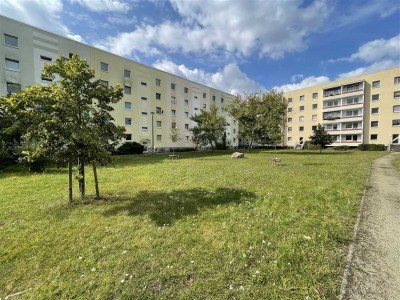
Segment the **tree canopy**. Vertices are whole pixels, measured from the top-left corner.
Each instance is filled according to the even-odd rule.
[[[313,134],[314,135],[310,136],[311,144],[316,145],[318,145],[320,149],[320,153],[323,151],[321,150],[325,148],[329,145],[332,144],[333,140],[332,136],[327,132],[321,124],[318,124],[318,125],[315,130],[314,128]]]
[[[191,130],[193,134],[192,139],[195,145],[199,146],[203,146],[210,145],[213,151],[215,146],[217,142],[223,135],[227,124],[224,117],[218,114],[218,107],[215,105],[211,105],[209,110],[201,109],[200,113],[192,116],[189,118],[197,124]]]
[[[110,159],[110,151],[123,136],[124,128],[114,124],[110,112],[114,110],[111,104],[116,103],[124,96],[120,87],[107,87],[99,80],[95,80],[95,71],[89,67],[86,61],[75,55],[69,59],[62,57],[55,60],[53,64],[46,65],[41,76],[53,81],[44,86],[37,85],[29,86],[23,91],[14,94],[4,99],[6,110],[27,121],[28,125],[27,132],[22,136],[25,160],[34,160],[42,156],[51,157],[60,162],[77,163],[79,172],[79,184],[81,196],[85,196],[85,183],[84,166],[89,163],[98,164],[107,163]]]
[[[248,141],[249,151],[254,141],[261,144],[275,145],[282,141],[285,116],[287,106],[282,93],[279,93],[272,89],[271,91],[263,93],[255,93],[244,96],[238,95],[234,101],[227,105],[226,109],[239,123],[239,136],[247,140]]]

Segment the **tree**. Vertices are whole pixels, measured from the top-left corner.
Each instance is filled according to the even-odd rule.
[[[174,156],[175,143],[180,140],[181,140],[179,128],[176,125],[176,123],[172,123],[171,125],[170,134],[170,138],[173,143],[173,154]]]
[[[318,124],[317,128],[315,130],[314,128],[313,134],[314,135],[310,136],[311,144],[316,145],[318,145],[320,149],[320,153],[323,151],[321,150],[327,147],[325,146],[332,144],[333,140],[332,136],[327,132],[321,124]]]
[[[23,91],[12,95],[5,99],[5,105],[9,111],[15,114],[18,118],[29,121],[27,131],[23,136],[23,144],[25,148],[23,153],[26,160],[34,160],[41,156],[52,157],[57,161],[69,164],[69,199],[72,203],[72,164],[78,164],[78,183],[81,197],[85,197],[85,164],[92,164],[95,178],[96,193],[99,197],[96,167],[97,164],[104,164],[110,161],[111,155],[110,151],[123,136],[124,128],[113,123],[113,119],[109,113],[114,109],[110,104],[119,102],[123,95],[120,87],[107,87],[102,81],[94,79],[94,70],[89,67],[86,61],[75,54],[71,59],[60,57],[53,64],[44,66],[42,77],[53,81],[46,86],[32,85]],[[57,75],[58,81],[54,80]]]
[[[209,110],[201,109],[200,113],[189,118],[198,124],[191,129],[193,135],[192,139],[196,146],[205,146],[209,144],[214,152],[214,145],[216,145],[217,141],[222,137],[225,130],[226,122],[223,116],[218,114],[218,109],[216,105],[211,105]]]
[[[247,140],[248,142],[248,152],[251,149],[253,142],[264,144],[275,145],[281,141],[283,136],[284,121],[287,107],[282,93],[279,93],[274,90],[262,94],[258,93],[249,94],[243,97],[239,94],[234,101],[227,105],[226,109],[239,123],[239,136]]]

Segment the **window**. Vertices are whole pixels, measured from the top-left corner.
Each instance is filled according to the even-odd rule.
[[[395,144],[399,144],[400,142],[400,138],[399,140],[400,135],[398,134],[393,134],[392,137],[392,143]]]
[[[221,98],[221,103],[224,103],[224,98]]]
[[[398,77],[394,77],[394,84],[400,84],[400,76]]]
[[[185,125],[185,130],[189,130],[189,124],[185,124],[184,127]]]
[[[177,128],[177,126],[176,122],[171,122],[171,128]]]
[[[171,110],[171,115],[174,116],[176,116],[176,110],[171,109],[173,110]]]
[[[372,84],[372,88],[379,88],[380,86],[380,81],[373,81]]]
[[[378,127],[378,121],[371,121],[371,126],[372,128],[377,127]]]
[[[147,83],[145,82],[141,82],[141,86],[147,86]]]
[[[161,84],[161,80],[159,79],[155,79],[156,86],[160,86]]]
[[[186,141],[189,142],[189,136],[186,136]]]
[[[312,121],[317,121],[317,115],[312,115]]]
[[[132,134],[125,134],[125,140],[129,140],[128,141],[132,140]]]
[[[304,116],[300,116],[299,118],[299,122],[304,122]]]
[[[69,59],[71,59],[74,55],[74,53],[69,53]]]
[[[400,97],[400,91],[395,91],[394,93],[394,97],[395,99],[399,99]]]
[[[142,102],[143,101],[147,101],[147,97],[141,97]]]
[[[400,105],[397,105],[393,106],[393,112],[398,113],[400,113]]]
[[[292,127],[288,127],[287,130],[288,132],[292,132]]]
[[[148,115],[148,113],[146,112],[142,112],[141,114],[142,116],[147,117]]]
[[[173,96],[171,98],[171,103],[176,103],[176,98],[177,97]]]
[[[236,129],[233,129],[233,133],[236,133]]]
[[[313,93],[312,96],[313,100],[314,99],[318,98],[318,93]]]
[[[160,93],[156,93],[156,100],[160,100],[161,98],[161,94]]]
[[[40,59],[44,61],[50,62],[53,60],[51,59],[53,58],[49,57],[43,55],[40,55]]]
[[[371,110],[371,114],[378,114],[379,112],[379,108],[372,108]]]
[[[304,101],[305,100],[304,95],[302,95],[299,97],[300,101]]]
[[[288,103],[291,103],[292,102],[292,98],[288,98]]]
[[[171,83],[171,89],[174,90],[175,90],[175,84],[173,83]]]
[[[203,98],[206,98],[206,93],[203,93]]]
[[[148,131],[148,127],[144,126],[143,125],[141,129],[143,132],[147,132]]]
[[[373,94],[371,98],[373,100],[371,101],[376,101],[380,100],[380,95],[378,94]]]
[[[15,71],[19,71],[20,70],[19,65],[19,61],[17,60],[6,58],[5,59],[6,69]]]
[[[300,111],[304,111],[304,106],[300,106],[299,109]]]
[[[103,86],[108,87],[109,86],[109,82],[104,80],[100,80],[100,82]]]
[[[125,103],[125,109],[127,110],[131,110],[132,108],[132,103],[127,101]]]
[[[185,106],[189,105],[189,100],[185,99],[184,101],[184,105],[187,105]]]
[[[21,85],[17,83],[13,83],[7,82],[7,95],[10,95],[19,91],[21,91]]]
[[[12,36],[13,35],[4,34],[4,43],[5,45],[18,48],[18,37]]]
[[[392,120],[392,126],[400,126],[400,119],[394,119],[396,120]]]
[[[125,118],[125,125],[130,126],[132,125],[132,119],[130,118]]]
[[[289,123],[292,122],[292,118],[290,117],[288,118],[287,119],[288,124]]]
[[[184,87],[184,93],[188,93],[188,88],[186,87]]]
[[[203,108],[206,109],[206,104],[203,104]]]
[[[378,139],[378,135],[376,134],[371,134],[370,137],[371,140],[377,140]]]
[[[185,117],[189,117],[189,112],[185,112]]]
[[[312,104],[312,109],[314,110],[318,108],[318,104]]]
[[[315,131],[317,128],[317,126],[312,126],[312,131]]]
[[[214,97],[213,95],[213,101],[217,100],[216,99],[215,95]]]
[[[197,111],[199,109],[196,107],[194,107],[194,110]]]
[[[292,137],[288,137],[287,140],[289,143],[292,142]]]
[[[162,114],[163,113],[161,107],[156,107],[156,114]]]
[[[162,140],[162,136],[161,135],[157,135],[157,141],[161,141]]]
[[[131,94],[131,87],[129,86],[124,86],[124,93],[127,94]]]
[[[156,124],[157,128],[161,128],[161,123],[162,125],[161,121],[156,121]]]
[[[127,78],[131,78],[131,71],[126,69],[124,69],[124,77]]]
[[[102,72],[108,72],[109,68],[109,65],[107,63],[101,62],[100,64],[100,68]]]
[[[300,126],[299,129],[299,131],[302,131],[300,132],[304,131],[304,126]]]
[[[194,99],[198,99],[198,96],[194,96]]]
[[[292,112],[292,107],[288,107],[287,110],[287,112]]]

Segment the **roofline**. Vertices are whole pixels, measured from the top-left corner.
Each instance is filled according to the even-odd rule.
[[[233,97],[237,96],[210,86],[205,85],[187,78],[182,77],[175,74],[170,73],[166,71],[158,69],[152,66],[146,65],[140,62],[135,61],[131,59],[115,54],[109,51],[104,50],[82,42],[74,40],[74,39],[67,37],[48,31],[17,20],[7,17],[0,13],[0,17],[2,17],[11,21],[27,26],[29,26],[37,30],[43,31],[44,32],[48,34],[51,34],[70,41],[80,44],[93,49],[98,50],[117,57],[121,59],[124,59],[130,62],[133,62],[145,67],[153,69],[166,74],[171,75],[177,78],[183,79],[201,86],[219,91],[220,91]]]

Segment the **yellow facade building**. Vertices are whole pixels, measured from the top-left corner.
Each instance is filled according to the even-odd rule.
[[[311,137],[314,127],[321,123],[334,139],[334,143],[330,146],[338,146],[342,145],[355,146],[362,144],[400,145],[400,67],[340,80],[284,93],[288,101],[288,109],[284,145],[291,147],[302,147],[303,143]]]
[[[0,56],[4,63],[4,67],[0,68],[0,95],[4,96],[33,84],[47,84],[46,78],[41,78],[41,73],[45,64],[50,63],[60,56],[69,57],[74,54],[83,57],[94,70],[97,78],[112,86],[119,84],[124,90],[124,95],[122,100],[114,106],[113,116],[116,123],[126,128],[126,141],[135,141],[147,145],[149,149],[167,149],[173,146],[187,148],[193,147],[190,129],[194,124],[189,117],[193,115],[199,113],[201,109],[207,109],[213,104],[217,105],[228,124],[226,128],[227,140],[233,146],[238,146],[238,128],[236,123],[224,110],[224,106],[236,97],[224,92],[136,62],[87,45],[56,35],[8,18],[0,16],[0,33],[2,40],[0,47]],[[180,131],[181,140],[173,145],[169,137],[172,122],[176,124]]]

